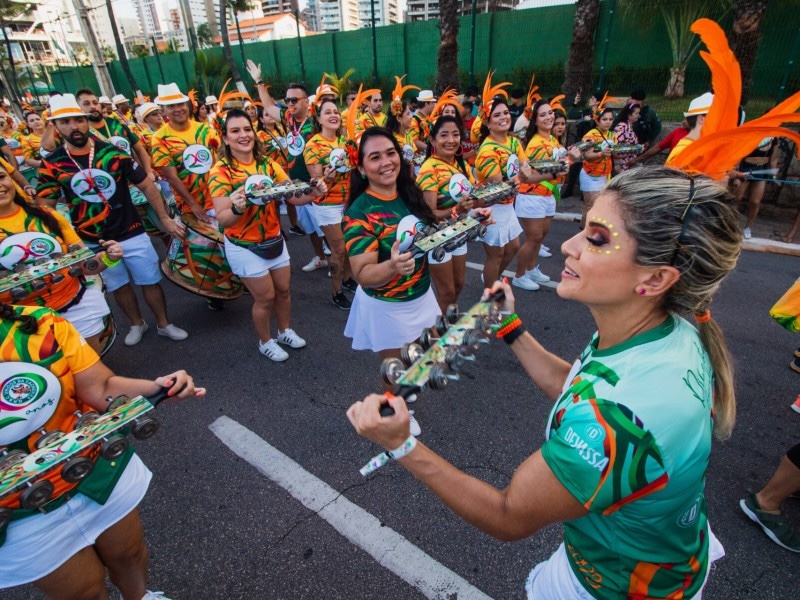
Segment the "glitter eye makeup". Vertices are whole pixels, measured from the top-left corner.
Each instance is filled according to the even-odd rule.
[[[590,244],[587,248],[587,251],[602,254],[609,255],[614,251],[618,251],[622,247],[613,239],[619,237],[619,232],[614,230],[615,228],[614,224],[609,222],[601,217],[594,217],[588,225],[597,227],[606,230],[607,234],[601,236],[601,240],[594,237],[586,237]],[[610,247],[606,246],[611,243]]]

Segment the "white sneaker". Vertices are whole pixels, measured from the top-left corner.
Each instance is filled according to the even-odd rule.
[[[318,269],[328,267],[328,261],[325,259],[321,259],[318,257],[314,256],[309,263],[302,267],[302,271],[307,273],[312,272]]]
[[[325,240],[323,238],[322,245],[323,249],[323,253],[327,256],[330,256],[332,253]]]
[[[263,355],[276,362],[281,362],[286,360],[289,358],[289,354],[279,346],[278,342],[274,339],[270,339],[265,343],[259,343],[259,350]]]
[[[745,227],[743,231],[743,236],[745,240],[747,240],[751,239],[752,235],[751,230],[749,227]]]
[[[545,283],[550,281],[549,277],[541,272],[538,265],[533,269],[526,273],[526,277],[532,280],[537,283]]]
[[[409,411],[409,420],[410,434],[415,437],[419,436],[421,433],[421,429],[417,421],[413,415],[415,411]]]
[[[543,258],[547,258],[552,257],[552,254],[547,246],[541,245],[538,254],[539,257]]]
[[[540,286],[534,281],[526,276],[520,277],[514,277],[512,280],[512,286],[531,291],[535,291],[540,289]]]
[[[300,337],[290,328],[282,332],[280,332],[276,339],[277,342],[295,349],[301,348],[306,346],[306,341]]]
[[[148,590],[141,600],[171,600],[165,596],[163,592],[153,592]]]
[[[178,327],[173,324],[168,324],[166,328],[157,327],[157,335],[167,337],[175,341],[180,341],[184,340],[188,337],[188,333],[184,330]]]
[[[141,340],[144,334],[148,329],[147,323],[144,320],[141,325],[132,325],[129,332],[126,336],[123,343],[127,346],[133,346],[138,344]]]

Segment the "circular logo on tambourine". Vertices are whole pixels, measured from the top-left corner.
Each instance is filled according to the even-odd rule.
[[[45,425],[55,412],[61,393],[61,386],[57,378],[49,371],[35,364],[19,362],[0,362],[0,445],[7,445],[22,439]]]
[[[340,173],[348,172],[349,168],[346,150],[340,148],[334,148],[329,155],[329,162],[330,166]]]
[[[187,147],[183,152],[182,156],[184,167],[193,174],[205,174],[211,169],[214,160],[212,151],[205,146],[198,144],[194,144]]]
[[[286,136],[287,147],[289,154],[294,157],[299,156],[303,153],[305,146],[305,141],[302,135],[291,132]]]
[[[280,137],[272,138],[271,141],[271,145],[274,149],[281,150],[285,150],[288,146],[287,139],[281,136]]]
[[[399,249],[400,253],[409,251],[413,243],[414,236],[421,231],[424,225],[415,215],[408,215],[403,217],[397,227],[396,234],[396,239],[400,241]]]
[[[415,151],[413,147],[405,143],[402,148],[402,157],[406,162],[412,162],[414,158]]]
[[[116,183],[113,177],[108,173],[99,169],[92,168],[87,170],[83,170],[75,174],[70,181],[70,185],[73,192],[84,201],[101,203],[110,199],[116,192]]]
[[[14,234],[4,239],[0,244],[0,266],[6,269],[11,269],[18,263],[32,262],[40,258],[49,257],[52,252],[61,250],[61,246],[53,236],[39,232],[25,232]]]
[[[566,159],[568,152],[566,148],[562,147],[557,147],[553,149],[553,159],[559,161]]]
[[[263,196],[265,191],[273,187],[274,183],[273,179],[265,175],[259,174],[255,174],[248,177],[244,185],[245,193],[249,201],[255,204],[264,204]]]
[[[506,164],[506,177],[509,179],[516,177],[519,172],[520,168],[519,160],[516,154],[513,154],[508,157]]]
[[[111,136],[107,141],[115,146],[120,150],[131,156],[131,146],[129,140],[123,137],[119,136]]]
[[[466,194],[468,194],[472,191],[473,187],[466,176],[460,173],[455,173],[450,179],[448,187],[449,194],[454,200],[458,201]]]
[[[13,138],[4,138],[7,144],[12,150],[16,150],[22,147],[20,143],[17,139]]]

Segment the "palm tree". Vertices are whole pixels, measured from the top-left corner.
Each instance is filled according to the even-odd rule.
[[[119,34],[113,9],[111,0],[105,0],[106,6],[110,21],[111,28],[114,39],[121,68],[131,88],[131,93],[135,95],[138,90],[138,86],[131,72],[126,53]]]
[[[251,10],[255,7],[247,0],[227,0],[229,6],[233,14],[235,24],[239,41],[239,45],[243,63],[247,64],[244,52],[244,43],[242,38],[238,16],[238,12],[246,12]]]
[[[437,93],[441,93],[449,88],[456,89],[460,87],[458,64],[458,49],[457,38],[459,27],[459,20],[457,14],[458,0],[439,0],[439,7],[440,12],[438,26],[440,34],[440,44],[438,52],[436,86]]]
[[[214,53],[201,51],[197,52],[197,70],[200,79],[198,87],[204,90],[209,94],[214,94],[219,93],[224,83],[229,78],[230,67],[225,57]]]
[[[350,83],[349,78],[355,73],[356,69],[354,68],[350,68],[341,76],[339,76],[335,73],[323,73],[330,83],[337,91],[339,95],[340,102],[344,102],[347,94],[350,90]]]
[[[746,106],[749,96],[749,90],[752,83],[752,72],[761,36],[761,23],[767,7],[767,0],[734,0],[732,8],[733,12],[733,26],[730,35],[730,46],[740,64],[742,79],[742,91],[741,104]]]
[[[592,85],[592,70],[594,59],[594,36],[599,22],[600,10],[599,0],[577,0],[573,25],[573,36],[571,42],[562,91],[570,101],[579,93],[583,94],[590,90]]]
[[[240,73],[233,57],[228,31],[227,21],[227,13],[230,3],[226,1],[219,1],[219,11],[220,29],[225,57],[230,67],[232,76],[238,86],[242,81]]]
[[[15,64],[10,41],[7,35],[7,22],[22,14],[28,12],[30,5],[15,2],[11,0],[0,0],[0,29],[2,30],[8,64],[10,68],[10,79],[7,71],[3,68],[4,78],[10,93],[14,98],[18,104],[21,98],[18,84]]]

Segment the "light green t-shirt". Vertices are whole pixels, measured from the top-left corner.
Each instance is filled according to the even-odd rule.
[[[542,456],[562,484],[590,512],[587,516],[564,523],[565,547],[573,572],[589,593],[599,599],[634,597],[665,598],[680,589],[689,598],[701,588],[707,571],[709,540],[704,489],[712,435],[712,367],[695,328],[680,317],[670,316],[662,325],[611,348],[599,351],[597,333],[571,370],[562,393],[551,412]]]

